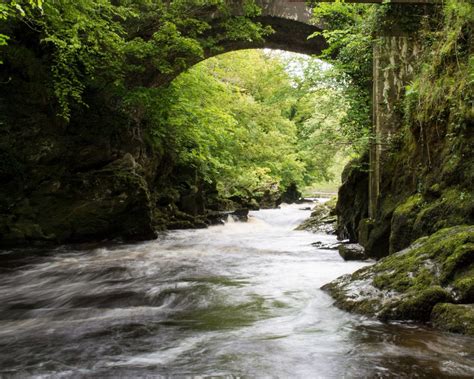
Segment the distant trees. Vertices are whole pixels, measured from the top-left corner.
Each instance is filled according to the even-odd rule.
[[[248,50],[221,55],[205,61],[177,78],[163,97],[169,113],[166,124],[154,129],[155,136],[173,135],[174,148],[181,164],[195,167],[207,182],[216,182],[223,196],[238,195],[274,186],[284,189],[292,183],[307,185],[317,180],[331,179],[330,169],[339,151],[349,155],[356,142],[350,133],[345,133],[341,121],[346,115],[348,104],[345,98],[346,87],[349,83],[328,65],[324,65],[316,59],[297,57],[293,55],[269,54],[262,51]],[[164,112],[155,107],[152,112]],[[292,72],[290,66],[296,67],[297,72]]]

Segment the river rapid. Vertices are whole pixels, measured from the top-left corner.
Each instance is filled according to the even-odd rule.
[[[335,236],[293,230],[311,213],[298,204],[277,209],[252,212],[248,223],[232,222],[202,230],[174,231],[155,241],[124,245],[65,247],[49,250],[4,251],[0,253],[0,378],[125,378],[186,377],[259,378],[470,377],[474,377],[474,339],[440,332],[414,324],[385,324],[339,310],[332,305],[332,299],[318,288],[343,274],[352,272],[370,263],[344,262],[334,250],[321,250],[311,245],[315,242],[335,243]]]

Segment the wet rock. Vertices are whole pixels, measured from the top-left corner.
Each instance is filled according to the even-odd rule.
[[[238,208],[238,207],[247,208],[251,210],[258,210],[260,209],[260,205],[258,201],[254,198],[250,196],[242,196],[234,195],[229,198],[228,201],[232,201],[230,206],[227,210]]]
[[[211,224],[205,215],[192,215],[172,207],[172,209],[167,217],[166,224],[166,229],[198,229],[207,228]],[[211,212],[212,215],[215,212]]]
[[[338,246],[338,250],[340,255],[345,261],[354,260],[367,260],[368,258],[363,247],[361,245],[357,244],[341,244]]]
[[[298,189],[296,184],[295,183],[291,183],[282,194],[281,197],[280,201],[283,203],[291,204],[293,203],[297,203],[301,198],[302,194]]]
[[[281,198],[281,194],[279,190],[278,185],[275,184],[263,190],[261,194],[255,196],[257,202],[262,209],[273,209],[278,207],[282,202]]]
[[[457,226],[443,229],[429,237],[424,237],[416,241],[408,248],[382,259],[375,264],[357,271],[351,275],[345,275],[322,287],[336,299],[335,305],[343,309],[376,317],[383,320],[411,320],[427,322],[431,318],[441,325],[444,319],[448,318],[448,313],[456,314],[458,318],[469,318],[465,314],[461,317],[461,311],[469,308],[454,308],[450,306],[440,306],[434,310],[439,303],[472,304],[472,284],[474,280],[474,226]]]
[[[205,216],[205,222],[209,225],[224,225],[230,216],[235,221],[245,222],[249,220],[248,219],[249,209],[247,208],[240,208],[234,211],[208,211]]]
[[[0,240],[3,245],[13,245],[37,243],[59,243],[109,239],[120,237],[127,240],[155,239],[156,233],[152,225],[152,208],[148,186],[141,172],[141,167],[129,153],[100,169],[76,174],[61,182],[47,182],[31,193],[29,198],[15,204],[12,210],[16,217],[0,224]],[[55,191],[47,192],[43,190],[43,186],[54,187]]]
[[[190,221],[188,220],[170,220],[167,225],[168,229],[174,230],[177,229],[197,229],[206,228],[207,224],[206,223],[195,220]]]
[[[235,220],[244,222],[248,221],[249,208],[240,208],[229,214],[235,219]]]
[[[251,210],[259,210],[260,208],[260,206],[256,199],[251,198],[247,205],[247,207]]]
[[[296,228],[295,230],[307,230],[313,232],[324,232],[328,234],[333,234],[335,230],[335,226],[337,219],[334,213],[335,200],[324,203],[317,203],[313,209],[311,216]]]
[[[358,232],[358,243],[364,247],[369,245],[369,241],[370,234],[375,227],[375,223],[373,219],[367,218],[366,219],[362,219],[359,223]]]
[[[206,220],[208,225],[223,225],[225,224],[224,220],[224,216],[226,213],[227,212],[212,211],[208,211],[206,215]]]
[[[359,159],[353,160],[346,165],[342,174],[342,184],[338,192],[338,199],[336,209],[336,213],[338,217],[338,221],[336,233],[339,239],[348,239],[352,242],[358,242],[358,229],[360,221],[368,216],[368,159],[368,153]]]

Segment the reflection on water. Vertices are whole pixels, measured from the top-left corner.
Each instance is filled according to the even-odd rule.
[[[285,378],[432,377],[474,377],[474,339],[437,332],[417,325],[388,325],[343,312],[332,306],[332,300],[318,288],[341,274],[356,270],[367,263],[343,262],[336,252],[317,249],[310,244],[317,240],[333,243],[335,237],[292,230],[311,213],[296,206],[285,206],[281,209],[253,212],[249,223],[232,223],[203,230],[176,231],[157,241],[138,244],[76,249],[60,248],[53,251],[5,252],[0,255],[0,374],[6,377],[72,377],[76,378],[131,377],[274,377]]]

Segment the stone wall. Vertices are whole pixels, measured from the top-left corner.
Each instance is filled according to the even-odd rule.
[[[415,63],[420,53],[420,47],[416,35],[387,35],[379,36],[373,51],[373,131],[374,139],[372,143],[370,155],[369,216],[374,217],[376,212],[378,200],[381,194],[380,189],[381,173],[384,169],[384,158],[393,142],[402,124],[403,115],[400,103],[406,86],[412,77]]]

